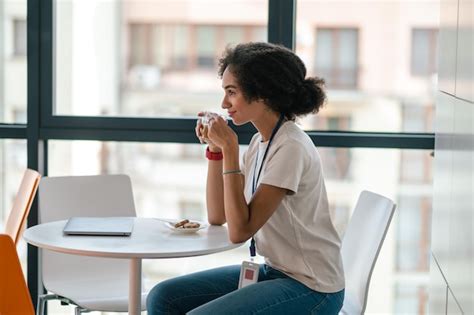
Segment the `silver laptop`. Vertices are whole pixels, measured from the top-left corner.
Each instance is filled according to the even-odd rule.
[[[68,221],[63,230],[64,234],[69,235],[88,235],[95,236],[93,235],[106,236],[130,236],[132,232],[134,223],[134,217],[71,217]]]

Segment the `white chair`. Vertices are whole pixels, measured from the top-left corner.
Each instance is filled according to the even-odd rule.
[[[41,256],[42,276],[43,283],[48,292],[54,293],[39,296],[38,303],[38,314],[43,314],[46,300],[58,299],[62,302],[76,305],[76,314],[89,311],[128,312],[129,260],[91,257],[63,254],[46,250],[42,250]],[[129,177],[125,175],[100,175],[90,176],[46,177],[41,181],[39,189],[39,211],[40,223],[67,219],[73,216],[105,217],[110,216],[136,216],[131,183]],[[146,299],[147,293],[142,293],[142,310],[146,310]]]
[[[371,275],[391,221],[396,205],[389,199],[380,195],[367,191],[363,191],[359,197],[358,201],[343,238],[341,250],[345,274],[346,283],[345,292],[345,298],[340,314],[363,314],[365,311]]]

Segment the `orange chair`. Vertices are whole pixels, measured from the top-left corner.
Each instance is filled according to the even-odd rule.
[[[34,310],[30,296],[21,267],[16,250],[16,247],[9,235],[5,234],[0,234],[0,252],[2,257],[0,260],[0,315],[16,315],[20,314],[25,315],[34,314]]]
[[[17,245],[24,227],[33,201],[38,187],[41,176],[38,172],[27,168],[25,172],[13,204],[13,207],[6,222],[5,231],[12,239],[15,244]]]

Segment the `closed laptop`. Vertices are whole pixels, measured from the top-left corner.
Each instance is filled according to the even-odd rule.
[[[127,236],[131,235],[133,229],[134,221],[134,217],[71,217],[68,221],[63,230],[64,234],[69,235],[80,235],[103,236]]]

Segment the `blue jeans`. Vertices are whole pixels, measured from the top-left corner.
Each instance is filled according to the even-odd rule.
[[[228,315],[233,314],[322,314],[326,315],[338,314],[342,306],[344,298],[344,290],[334,293],[322,293],[312,290],[301,283],[287,276],[281,272],[266,265],[261,265],[259,272],[259,282],[237,290],[240,272],[240,266],[228,266],[195,273],[167,280],[156,285],[149,294],[147,300],[147,310],[149,315],[162,314],[224,314]]]

